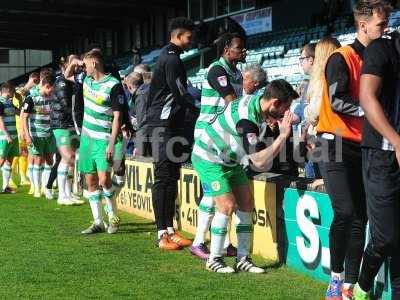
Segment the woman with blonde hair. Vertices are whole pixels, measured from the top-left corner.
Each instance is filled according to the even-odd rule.
[[[312,141],[316,136],[316,132],[315,128],[318,122],[322,98],[322,93],[325,76],[325,70],[327,62],[332,53],[341,46],[338,40],[332,37],[324,37],[316,45],[314,62],[309,85],[307,90],[306,99],[307,104],[304,109],[304,115],[308,128],[307,132],[309,141],[307,144],[309,149],[313,149],[314,147]],[[323,184],[317,164],[315,162],[313,165],[316,179],[311,186],[317,187]]]
[[[322,95],[322,91],[325,73],[325,70],[328,59],[335,50],[341,46],[338,40],[334,38],[330,37],[325,37],[319,41],[316,46],[314,62],[309,85],[306,96],[307,104],[304,111],[304,115],[306,120],[310,125],[308,129],[308,134],[314,136],[316,135],[315,127],[318,122],[320,109],[321,105]]]

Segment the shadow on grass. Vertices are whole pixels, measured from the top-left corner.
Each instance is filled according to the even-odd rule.
[[[280,262],[276,262],[276,263],[267,264],[263,266],[259,266],[262,268],[267,271],[273,269],[271,270],[276,270],[282,267],[283,265],[284,267],[284,264]]]
[[[153,222],[147,222],[145,223],[122,223],[120,226],[120,228],[119,233],[123,234],[134,233],[152,233],[156,232],[155,223]]]

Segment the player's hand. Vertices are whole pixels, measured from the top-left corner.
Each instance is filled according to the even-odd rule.
[[[131,138],[131,134],[126,125],[125,124],[121,126],[121,128],[122,134],[125,139],[129,139]]]
[[[110,163],[113,159],[114,151],[115,147],[112,143],[112,145],[109,144],[106,150],[106,157],[107,161],[110,161]]]
[[[284,116],[283,119],[278,121],[279,128],[280,134],[283,138],[287,139],[290,135],[292,130],[292,125],[294,117],[292,113],[290,111],[286,111]]]
[[[13,140],[8,134],[6,137],[6,139],[8,143],[9,144],[10,144],[14,141]]]

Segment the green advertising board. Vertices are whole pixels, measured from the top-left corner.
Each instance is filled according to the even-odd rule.
[[[285,227],[287,243],[287,248],[286,263],[289,267],[323,281],[329,282],[330,272],[329,232],[330,225],[333,219],[333,212],[330,199],[326,193],[322,193],[310,191],[305,191],[292,188],[285,189],[284,199]],[[376,291],[376,295],[381,295],[379,299],[387,300],[391,299],[389,288],[383,284],[389,280],[384,266],[377,278]]]

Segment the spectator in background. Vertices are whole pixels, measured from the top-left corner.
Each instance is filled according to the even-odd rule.
[[[337,49],[329,58],[326,66],[320,113],[317,126],[318,148],[317,152],[325,154],[320,164],[325,186],[331,200],[334,214],[329,236],[331,268],[331,279],[327,290],[325,299],[332,300],[344,297],[351,298],[354,284],[357,282],[365,243],[365,236],[367,219],[366,210],[366,197],[364,187],[362,167],[361,142],[364,123],[364,113],[359,102],[361,69],[363,64],[364,50],[370,43],[379,38],[386,32],[391,9],[387,2],[383,0],[360,0],[354,10],[355,25],[357,32],[355,41],[350,45]]]
[[[302,129],[305,125],[304,114],[304,108],[306,104],[305,94],[306,96],[308,88],[308,83],[303,86],[303,96],[291,107],[291,111],[295,114],[296,122],[293,128],[293,134],[294,140],[296,147],[302,145],[301,138],[303,135]],[[309,43],[302,48],[299,60],[299,63],[304,73],[304,79],[308,80],[313,68],[314,61],[315,55],[315,51],[316,43]],[[305,162],[305,178],[315,178],[313,166],[311,162]],[[302,157],[305,151],[301,150],[301,155]]]
[[[134,113],[136,117],[136,139],[135,146],[136,150],[135,154],[138,155],[145,156],[150,155],[151,151],[150,144],[144,139],[145,133],[147,129],[146,119],[146,115],[148,106],[148,101],[150,84],[152,77],[152,73],[150,67],[146,64],[140,64],[134,67],[134,73],[141,74],[143,79],[143,83],[136,91],[135,96],[133,100],[135,108]]]
[[[303,113],[306,124],[307,134],[311,137],[309,141],[306,141],[309,149],[315,148],[314,142],[316,137],[316,132],[315,127],[318,122],[322,98],[322,89],[325,79],[325,70],[328,59],[335,50],[341,46],[337,39],[330,37],[325,37],[318,42],[315,48],[315,56],[312,69],[310,82],[308,86],[306,97],[306,102]],[[315,178],[316,178],[313,184],[314,188],[323,184],[318,166],[317,164],[311,162],[313,166]]]
[[[265,87],[265,86],[267,82],[267,75],[266,73],[259,64],[252,64],[245,67],[242,72],[243,80],[243,95],[253,95],[257,93],[261,88]]]
[[[132,72],[126,77],[124,81],[125,81],[126,87],[129,92],[128,104],[131,117],[137,115],[134,111],[135,107],[135,102],[136,92],[143,83],[143,77],[140,73],[134,72]]]

